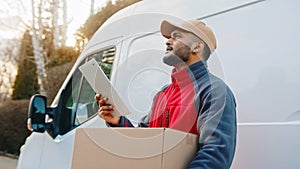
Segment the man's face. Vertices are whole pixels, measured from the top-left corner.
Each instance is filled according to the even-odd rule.
[[[171,34],[171,36],[166,43],[167,46],[164,58],[163,59],[164,63],[171,66],[175,66],[179,64],[183,64],[187,62],[189,59],[190,54],[191,50],[192,40],[192,34],[187,32],[186,32],[176,29]]]

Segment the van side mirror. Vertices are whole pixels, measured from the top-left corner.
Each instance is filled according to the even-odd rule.
[[[29,104],[29,117],[31,120],[31,124],[33,131],[42,133],[43,132],[46,130],[46,121],[45,116],[46,118],[47,104],[47,99],[45,96],[41,95],[33,95]]]

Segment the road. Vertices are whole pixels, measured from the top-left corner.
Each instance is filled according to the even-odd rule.
[[[18,161],[17,159],[8,157],[1,155],[0,156],[0,169],[16,169],[17,165],[17,161]]]

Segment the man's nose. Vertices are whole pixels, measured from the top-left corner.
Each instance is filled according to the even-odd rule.
[[[167,46],[172,45],[173,41],[172,42],[172,38],[169,38],[166,43]]]

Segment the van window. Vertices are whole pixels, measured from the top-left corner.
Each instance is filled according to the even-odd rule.
[[[77,126],[83,123],[91,117],[97,114],[98,106],[94,99],[95,93],[92,88],[82,74],[78,68],[73,75],[62,95],[63,99],[62,100],[62,106],[59,125],[60,134],[64,134]],[[97,52],[87,57],[85,61],[80,64],[81,65],[93,58],[98,61],[99,64],[109,79],[110,79],[110,75],[112,68],[114,60],[116,49],[115,47],[111,47]]]
[[[98,109],[98,106],[94,99],[95,93],[94,91],[85,78],[82,75],[82,80],[80,94],[78,102],[76,112],[75,125],[78,125],[82,123],[92,116],[97,113]],[[108,78],[109,80],[114,60],[115,52],[116,51],[115,46],[111,48],[107,49],[88,56],[87,61],[93,58],[97,61]]]
[[[88,60],[91,60],[93,58],[97,61],[108,78],[109,79],[110,79],[111,69],[112,71],[112,66],[114,61],[114,57],[116,52],[116,48],[114,47],[113,47],[106,50],[101,51],[91,55],[91,56],[88,57]]]

